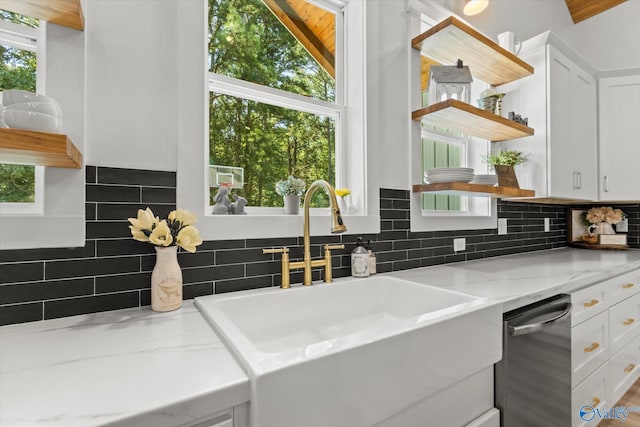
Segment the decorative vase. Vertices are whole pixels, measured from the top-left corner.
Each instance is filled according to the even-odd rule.
[[[493,165],[497,176],[499,186],[503,187],[520,188],[515,173],[514,166],[506,165]]]
[[[177,246],[170,246],[168,247],[156,247],[156,262],[151,275],[151,306],[153,311],[163,312],[175,310],[181,307],[182,303],[182,289],[183,285],[182,272],[177,260]]]
[[[299,213],[300,199],[300,195],[283,195],[284,202],[284,206],[285,214],[296,215]]]
[[[590,236],[599,235],[612,235],[616,234],[616,233],[611,224],[604,222],[599,223],[590,225],[588,229]]]

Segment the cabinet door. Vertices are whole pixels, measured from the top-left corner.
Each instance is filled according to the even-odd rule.
[[[549,125],[548,129],[549,159],[549,176],[550,192],[552,196],[576,199],[595,199],[597,195],[597,177],[596,173],[597,157],[596,132],[596,85],[593,77],[553,47],[549,45],[548,54],[548,81],[547,94],[549,102]]]
[[[600,181],[599,196],[601,201],[628,200],[640,200],[640,189],[637,184],[640,179],[639,165],[640,153],[640,145],[637,140],[640,133],[640,75],[632,76],[602,78],[599,82],[599,116],[600,142],[599,146],[600,166]]]

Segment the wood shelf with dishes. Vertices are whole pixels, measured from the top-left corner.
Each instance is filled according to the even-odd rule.
[[[81,2],[81,0],[0,0],[0,9],[36,18],[59,25],[75,29],[80,31],[84,30],[84,17]]]
[[[452,195],[498,198],[519,197],[534,197],[536,191],[516,188],[494,186],[461,182],[442,182],[444,183],[423,184],[413,185],[413,193],[420,193],[425,192]]]
[[[422,57],[427,57],[428,61],[421,60],[421,72],[425,73],[425,63],[455,64],[461,58],[475,77],[493,86],[501,85],[533,74],[533,67],[485,36],[455,17],[449,17],[412,39],[412,47],[420,51]],[[535,129],[456,99],[448,99],[411,112],[412,119],[428,125],[446,129],[454,129],[469,135],[495,142],[509,140],[533,135]],[[506,197],[532,197],[536,195],[533,190],[456,182],[413,185],[413,192],[429,192],[498,198]]]
[[[83,162],[82,155],[67,135],[54,133],[40,132],[17,129],[0,128],[0,163],[15,163],[54,167],[81,169]]]

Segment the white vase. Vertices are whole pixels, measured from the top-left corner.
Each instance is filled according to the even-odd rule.
[[[297,215],[299,213],[300,197],[299,195],[283,195],[284,202],[284,206],[285,214]]]
[[[596,224],[592,224],[588,229],[590,235],[611,235],[616,234],[616,233],[611,224],[605,222],[601,222]]]
[[[157,259],[151,277],[151,306],[153,311],[163,312],[175,310],[181,307],[182,303],[182,291],[183,285],[182,276],[182,272],[177,260],[177,246],[171,246],[167,247],[156,247]]]

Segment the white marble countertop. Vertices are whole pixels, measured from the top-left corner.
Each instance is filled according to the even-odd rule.
[[[28,426],[152,426],[156,427],[182,425],[249,400],[249,380],[220,340],[190,301],[186,301],[181,309],[167,313],[154,313],[148,308],[122,310],[16,325],[0,327],[0,427]],[[556,250],[508,256],[388,273],[394,276],[490,299],[503,304],[503,310],[507,311],[562,292],[569,292],[640,267],[640,251],[598,251],[564,248]]]
[[[154,313],[148,308],[120,310],[24,324],[0,327],[0,423],[1,427],[24,426],[92,426],[99,425],[122,426],[174,426],[193,421],[249,400],[249,385],[248,378],[191,302],[186,300],[181,310],[165,313]]]
[[[541,300],[559,293],[570,292],[640,267],[640,250],[617,251],[592,250],[569,248],[560,249],[499,257],[395,272],[389,274],[405,279],[494,300],[502,303],[504,312]]]

